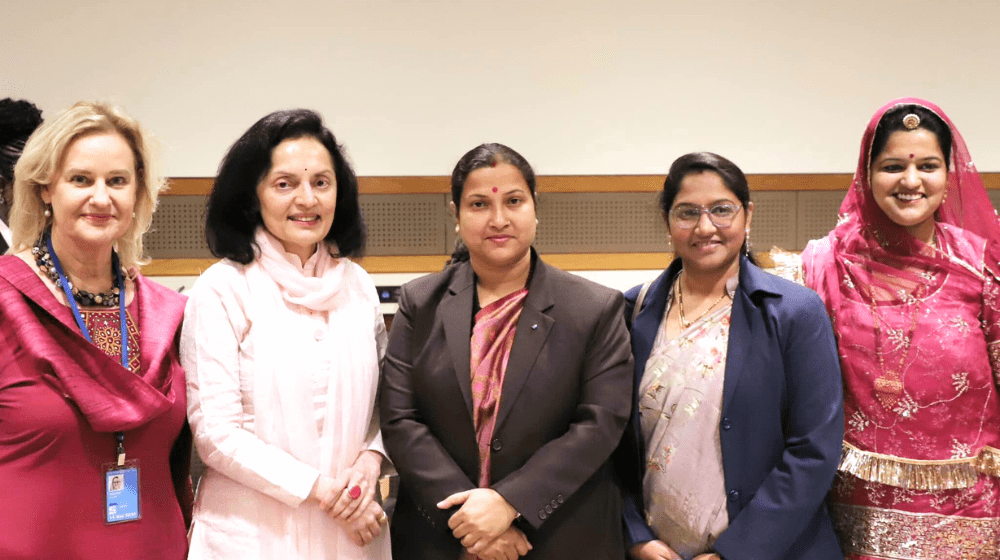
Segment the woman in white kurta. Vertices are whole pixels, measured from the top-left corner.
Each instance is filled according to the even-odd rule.
[[[298,110],[273,113],[258,121],[233,145],[222,164],[207,205],[206,228],[210,249],[223,260],[206,270],[191,291],[181,342],[182,360],[188,374],[188,411],[197,449],[207,466],[196,499],[190,558],[257,560],[389,558],[384,514],[374,496],[384,456],[374,406],[386,335],[374,284],[364,270],[345,257],[360,254],[365,232],[358,202],[356,178],[334,138],[315,112]]]

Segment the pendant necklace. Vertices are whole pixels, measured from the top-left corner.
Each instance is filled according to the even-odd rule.
[[[682,327],[686,329],[703,318],[729,294],[724,290],[722,295],[706,309],[706,311],[691,321],[686,320],[683,299],[683,291],[680,285],[682,279],[683,269],[678,276],[674,286],[678,302],[679,312],[679,319]]]

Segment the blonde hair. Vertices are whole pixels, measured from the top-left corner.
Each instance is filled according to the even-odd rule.
[[[132,150],[135,162],[137,183],[136,200],[132,222],[121,238],[115,242],[121,265],[127,270],[150,261],[143,253],[143,236],[150,227],[160,192],[166,188],[159,171],[153,140],[140,125],[119,108],[97,102],[79,102],[54,119],[47,121],[31,135],[14,170],[13,204],[10,215],[10,227],[12,235],[12,252],[30,248],[51,224],[51,219],[45,216],[46,205],[41,196],[42,189],[50,185],[56,176],[67,148],[73,141],[82,136],[97,133],[116,133],[121,135]]]

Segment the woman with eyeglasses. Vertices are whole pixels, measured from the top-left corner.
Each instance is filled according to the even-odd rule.
[[[745,174],[731,161],[712,153],[691,153],[678,158],[671,166],[659,201],[677,257],[658,279],[626,292],[626,312],[631,328],[636,393],[631,426],[617,455],[623,487],[626,540],[630,556],[639,559],[839,559],[843,557],[824,500],[837,468],[843,433],[841,378],[835,338],[822,301],[813,291],[759,270],[746,250],[754,211]]]

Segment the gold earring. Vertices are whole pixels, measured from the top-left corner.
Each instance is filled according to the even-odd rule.
[[[745,239],[744,246],[746,250],[746,254],[749,255],[750,253],[750,232],[749,228],[745,228]]]

